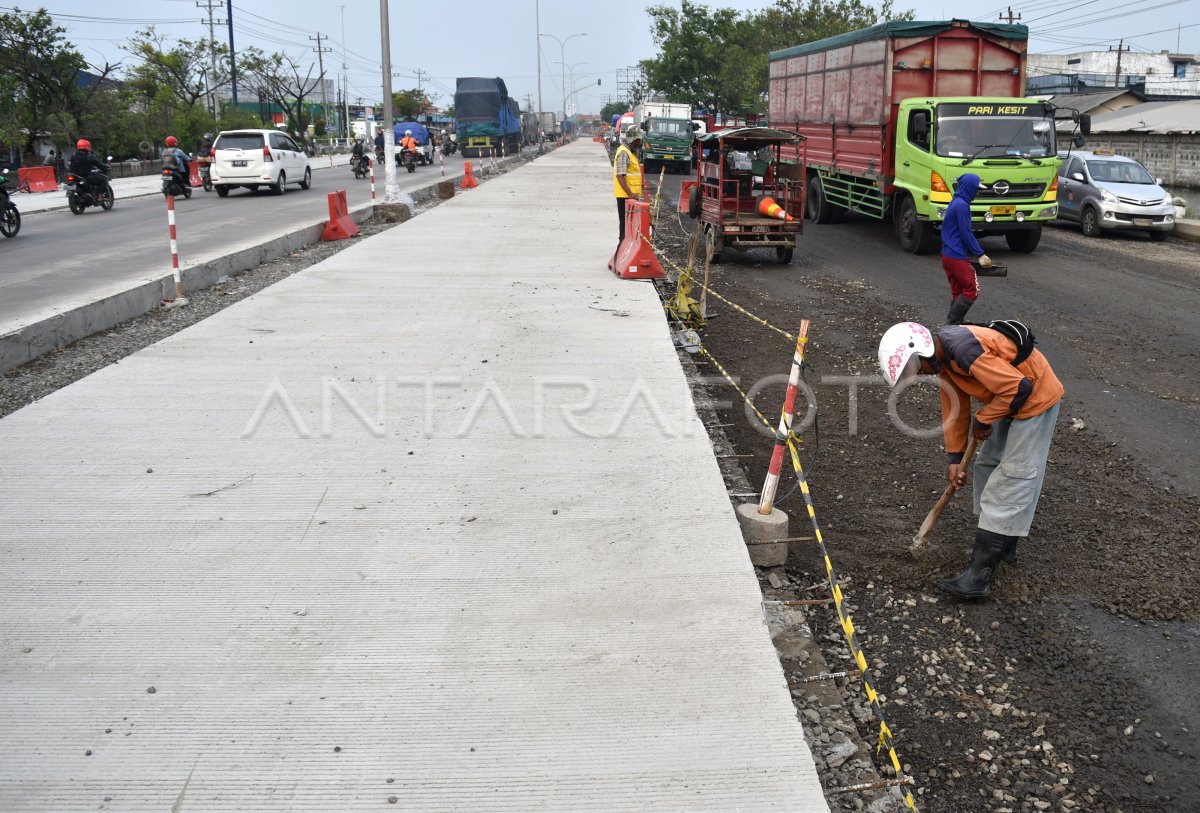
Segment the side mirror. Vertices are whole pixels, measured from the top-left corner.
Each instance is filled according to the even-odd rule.
[[[1085,176],[1080,172],[1076,172],[1071,174],[1072,179],[1078,182],[1085,182]]]
[[[1158,177],[1155,178],[1155,183],[1160,186],[1162,186],[1163,182],[1162,178]]]
[[[1081,114],[1079,120],[1080,132],[1085,136],[1091,134],[1091,116],[1088,114]]]
[[[1075,147],[1080,148],[1084,146],[1085,142],[1084,135],[1081,133],[1076,133],[1073,138],[1072,142]]]

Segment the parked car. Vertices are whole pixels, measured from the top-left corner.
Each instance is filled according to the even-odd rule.
[[[1164,241],[1174,229],[1176,212],[1171,197],[1161,185],[1161,179],[1155,178],[1136,160],[1114,154],[1110,151],[1094,150],[1059,154],[1062,159],[1057,198],[1060,219],[1079,223],[1083,234],[1090,237],[1099,237],[1104,230],[1138,230],[1147,232],[1151,240]]]
[[[255,191],[261,186],[269,187],[276,195],[284,194],[288,184],[298,184],[301,189],[309,189],[311,182],[311,171],[308,158],[303,149],[287,133],[276,130],[247,129],[220,132],[213,145],[213,161],[210,171],[211,181],[220,197],[225,198],[233,188],[242,187]]]

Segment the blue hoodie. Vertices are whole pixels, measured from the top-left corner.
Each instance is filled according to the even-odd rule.
[[[974,200],[981,182],[979,175],[968,173],[959,177],[953,198],[946,211],[941,231],[942,243],[942,255],[954,259],[966,259],[984,254],[971,230],[971,218],[970,203]]]

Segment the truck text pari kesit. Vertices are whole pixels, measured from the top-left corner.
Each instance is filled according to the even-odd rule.
[[[932,253],[940,246],[940,224],[960,176],[973,172],[983,181],[972,206],[972,224],[977,236],[1004,235],[1011,250],[1031,253],[1039,243],[1043,224],[1057,217],[1058,160],[1053,106],[1024,97],[1027,26],[952,20],[948,21],[895,21],[775,52],[770,55],[769,105],[771,126],[793,129],[807,138],[807,213],[816,223],[830,223],[847,210],[895,225],[902,248],[913,253]]]

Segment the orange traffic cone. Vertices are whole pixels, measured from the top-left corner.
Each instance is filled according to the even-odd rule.
[[[464,167],[465,174],[461,186],[462,189],[474,188],[478,186],[478,182],[474,177],[472,171],[472,167],[470,162],[465,162]]]
[[[790,222],[795,219],[790,215],[769,196],[764,196],[759,199],[758,206],[758,213],[764,216],[774,218]]]

